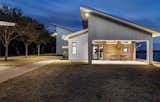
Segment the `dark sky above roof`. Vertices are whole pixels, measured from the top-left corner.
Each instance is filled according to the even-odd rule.
[[[132,21],[150,28],[155,29],[160,31],[160,12],[159,14],[160,6],[160,0],[0,0],[0,4],[4,3],[10,6],[17,7],[22,9],[25,15],[30,16],[36,19],[47,26],[52,26],[52,24],[59,24],[68,27],[72,29],[77,30],[81,29],[80,7],[80,5],[85,5],[113,15]]]
[[[58,24],[71,29],[74,30],[80,30],[82,27],[80,13],[80,5],[85,5],[92,8],[108,13],[115,16],[129,20],[136,23],[152,29],[160,31],[160,12],[159,14],[160,6],[160,0],[0,0],[0,5],[4,4],[4,3],[10,6],[20,8],[23,10],[24,15],[30,16],[31,17],[46,25],[46,27],[51,28],[49,29],[54,29],[54,24]],[[156,42],[160,41],[159,40],[156,39]]]

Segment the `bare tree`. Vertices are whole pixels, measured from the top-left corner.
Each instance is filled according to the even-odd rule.
[[[18,27],[19,26],[17,30],[17,32],[21,35],[20,38],[20,42],[21,40],[24,44],[25,48],[25,55],[27,58],[28,54],[28,48],[30,44],[34,42],[37,38],[38,36],[37,31],[37,27],[36,29],[37,25],[36,21],[35,21],[32,19],[28,17],[23,17],[19,20],[18,25],[19,23]]]
[[[37,46],[37,55],[40,56],[41,50],[41,45],[44,44],[45,45],[48,41],[50,37],[48,32],[42,24],[37,25],[40,27],[37,27],[37,35],[38,33],[37,37],[34,42]]]
[[[19,35],[15,32],[16,28],[17,27],[8,27],[10,26],[4,27],[4,26],[2,27],[1,25],[0,32],[0,39],[5,48],[5,60],[7,60],[8,56],[8,47],[12,40],[16,39]],[[7,7],[9,6],[2,6],[0,9],[0,20],[4,20],[16,22],[22,15],[22,13],[20,9],[12,8]]]
[[[0,32],[0,39],[2,43],[5,48],[5,59],[7,62],[8,54],[8,47],[12,40],[16,39],[19,35],[16,33],[15,33],[14,29],[16,28],[14,27],[15,28],[11,27],[1,27]]]
[[[20,9],[15,8],[11,8],[5,5],[3,5],[0,9],[0,20],[5,21],[16,22],[18,19],[19,21],[19,19],[22,15],[22,10]]]

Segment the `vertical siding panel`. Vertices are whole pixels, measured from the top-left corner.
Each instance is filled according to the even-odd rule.
[[[148,34],[145,32],[135,29],[132,28],[121,24],[116,23],[110,20],[105,19],[94,15],[92,15],[89,19],[89,26],[91,37],[96,40],[124,40],[149,40],[151,36],[151,34]]]
[[[56,29],[57,34],[56,41],[56,54],[58,55],[62,55],[64,51],[65,50],[61,47],[64,45],[67,46],[68,44],[68,42],[63,40],[62,37],[63,35],[67,35],[73,32],[66,29],[61,28],[57,26]]]

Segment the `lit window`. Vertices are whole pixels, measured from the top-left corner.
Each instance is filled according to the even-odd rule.
[[[123,52],[126,53],[128,53],[128,48],[123,48]]]
[[[72,45],[72,54],[77,54],[77,45],[76,47],[77,43],[75,42],[73,42]]]

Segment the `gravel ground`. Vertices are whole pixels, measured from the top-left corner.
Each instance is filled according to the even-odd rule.
[[[139,66],[117,65],[93,65],[63,64],[52,64],[39,69],[16,78],[0,84],[0,102],[160,102],[160,71],[158,68],[151,66]]]

